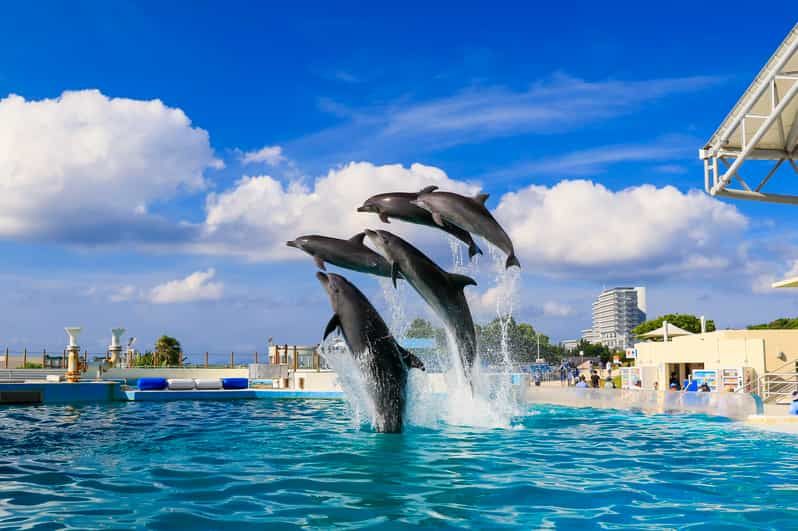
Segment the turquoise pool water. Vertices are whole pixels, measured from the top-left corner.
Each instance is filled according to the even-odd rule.
[[[785,529],[798,527],[798,437],[760,432],[720,419],[695,416],[647,416],[633,412],[536,406],[511,429],[477,430],[462,427],[410,428],[401,436],[381,435],[353,428],[343,401],[253,400],[230,402],[187,402],[0,408],[0,527],[7,529],[101,528],[198,529],[312,528],[333,526],[393,528],[420,524],[432,527],[606,529],[678,528],[699,523],[713,529]]]

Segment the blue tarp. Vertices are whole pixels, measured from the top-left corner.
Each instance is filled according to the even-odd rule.
[[[222,383],[223,389],[247,389],[250,381],[246,378],[223,378]]]

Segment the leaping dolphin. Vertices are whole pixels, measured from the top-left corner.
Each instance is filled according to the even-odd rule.
[[[484,193],[478,194],[473,198],[466,197],[452,192],[437,192],[434,185],[421,190],[413,204],[430,212],[435,223],[442,227],[447,222],[457,226],[471,233],[481,235],[508,255],[505,265],[506,269],[514,265],[520,268],[520,264],[515,254],[513,244],[509,237],[485,206],[486,201],[490,195]]]
[[[412,223],[439,228],[465,243],[468,247],[469,259],[478,254],[484,254],[474,241],[471,234],[455,225],[444,220],[442,225],[436,224],[430,212],[411,203],[418,198],[418,193],[393,192],[375,195],[367,199],[362,206],[357,209],[358,212],[367,212],[376,213],[384,223],[390,223],[390,218],[397,219]]]
[[[446,272],[419,250],[403,239],[387,231],[381,230],[368,230],[364,231],[371,242],[386,258],[391,263],[394,286],[400,273],[428,304],[454,335],[465,374],[469,381],[477,349],[475,329],[472,316],[463,290],[466,285],[477,285],[471,277]]]
[[[365,234],[361,232],[347,240],[315,235],[302,236],[286,242],[287,246],[297,248],[311,255],[319,269],[326,270],[325,261],[343,268],[385,277],[391,277],[390,265],[382,256],[365,246],[363,242]]]
[[[376,409],[375,430],[380,432],[397,433],[402,431],[408,368],[423,368],[423,363],[411,353],[402,348],[393,337],[383,319],[362,292],[342,276],[330,273],[317,272],[317,278],[328,293],[334,314],[324,330],[324,339],[336,329],[340,329],[347,346],[360,367]]]

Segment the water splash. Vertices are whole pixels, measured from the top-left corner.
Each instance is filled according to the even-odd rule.
[[[485,260],[480,261],[478,255],[469,260],[466,246],[452,236],[449,240],[452,259],[451,271],[470,276],[491,278],[493,285],[488,287],[496,295],[496,313],[500,320],[501,338],[500,357],[489,366],[484,365],[478,350],[470,381],[463,368],[457,343],[451,330],[446,330],[446,345],[440,345],[431,353],[424,357],[428,371],[411,370],[408,379],[405,424],[434,428],[444,425],[455,425],[489,429],[514,427],[514,421],[522,412],[523,380],[513,373],[511,346],[508,339],[508,329],[517,301],[520,275],[517,268],[505,269],[503,253],[491,246]],[[375,409],[360,370],[345,345],[339,345],[324,354],[330,365],[338,374],[338,380],[345,393],[354,424],[359,427],[368,422],[374,425]],[[410,325],[407,308],[409,287],[405,282],[399,282],[396,289],[389,279],[379,279],[382,294],[387,306],[391,333],[400,342],[405,338]],[[474,307],[475,290],[465,290],[470,304]],[[437,318],[432,318],[435,326],[444,327]]]
[[[406,310],[406,306],[408,287],[404,281],[398,281],[396,287],[393,286],[393,282],[389,279],[383,278],[378,279],[381,288],[382,294],[388,308],[390,317],[388,325],[392,335],[400,342],[405,338],[411,323]]]
[[[376,408],[373,400],[369,393],[361,368],[340,336],[329,335],[320,346],[320,352],[331,369],[335,370],[337,382],[343,390],[353,427],[359,428],[365,424],[375,425],[376,417]]]

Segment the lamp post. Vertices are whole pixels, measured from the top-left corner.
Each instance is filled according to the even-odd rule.
[[[79,362],[80,348],[77,342],[77,339],[82,330],[82,327],[66,327],[65,330],[69,337],[69,343],[67,348],[68,352],[68,363],[66,376],[66,380],[71,383],[75,383],[80,380]]]

